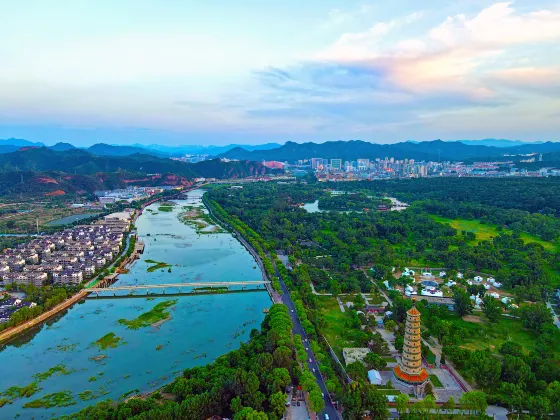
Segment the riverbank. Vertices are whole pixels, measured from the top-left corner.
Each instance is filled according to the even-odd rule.
[[[31,328],[37,326],[58,314],[58,313],[67,309],[86,297],[88,291],[82,290],[76,294],[48,311],[43,313],[37,317],[24,323],[0,332],[0,343],[9,340]]]

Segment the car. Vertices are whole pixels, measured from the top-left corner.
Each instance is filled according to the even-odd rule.
[[[312,372],[315,373],[315,368],[312,368]]]
[[[325,396],[324,393],[322,393],[322,397],[324,400]]]
[[[309,362],[310,363],[312,363],[312,359],[310,357]]]
[[[329,420],[329,418],[328,414],[325,414],[325,420]]]
[[[309,348],[306,347],[305,350],[308,351],[309,351]]]
[[[291,312],[294,313],[294,310],[292,308]]]

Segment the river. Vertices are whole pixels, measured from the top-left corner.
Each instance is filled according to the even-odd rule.
[[[144,392],[156,389],[181,373],[185,368],[209,363],[248,340],[251,328],[259,328],[264,316],[263,310],[271,305],[268,293],[261,291],[244,293],[211,295],[192,295],[156,298],[89,299],[74,306],[64,314],[4,346],[0,352],[0,393],[12,386],[22,387],[33,383],[41,389],[29,398],[18,398],[0,408],[0,418],[45,418],[71,413],[102,399],[116,399],[133,390]],[[262,280],[261,273],[249,252],[229,233],[198,234],[195,229],[180,222],[178,216],[184,205],[203,206],[199,198],[191,198],[187,200],[175,200],[176,205],[171,212],[158,211],[159,203],[148,206],[136,222],[139,238],[145,242],[145,250],[140,260],[134,263],[127,274],[121,274],[116,284],[144,284],[210,281]],[[158,326],[149,326],[134,330],[118,323],[119,318],[134,319],[153,308],[157,303],[176,298],[178,302],[170,308],[171,319]],[[24,404],[43,397],[47,394],[65,392],[69,403],[76,403],[65,407],[39,408],[23,408]],[[111,332],[122,339],[117,347],[102,350],[91,344]],[[171,273],[166,269],[147,273],[148,259],[171,264]],[[42,380],[34,376],[58,365],[64,370]],[[189,192],[189,197],[200,197],[203,191],[196,190]]]

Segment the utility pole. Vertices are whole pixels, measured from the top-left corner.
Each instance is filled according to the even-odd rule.
[[[38,217],[36,220],[37,235],[38,236],[39,236],[39,232],[38,221]]]

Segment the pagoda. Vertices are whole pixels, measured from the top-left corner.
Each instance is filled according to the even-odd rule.
[[[400,363],[394,368],[393,372],[397,382],[409,389],[412,387],[415,395],[422,396],[424,392],[424,387],[428,380],[429,376],[428,372],[422,367],[421,344],[420,313],[415,306],[415,301],[413,298],[413,307],[407,311],[407,315],[402,356]]]

